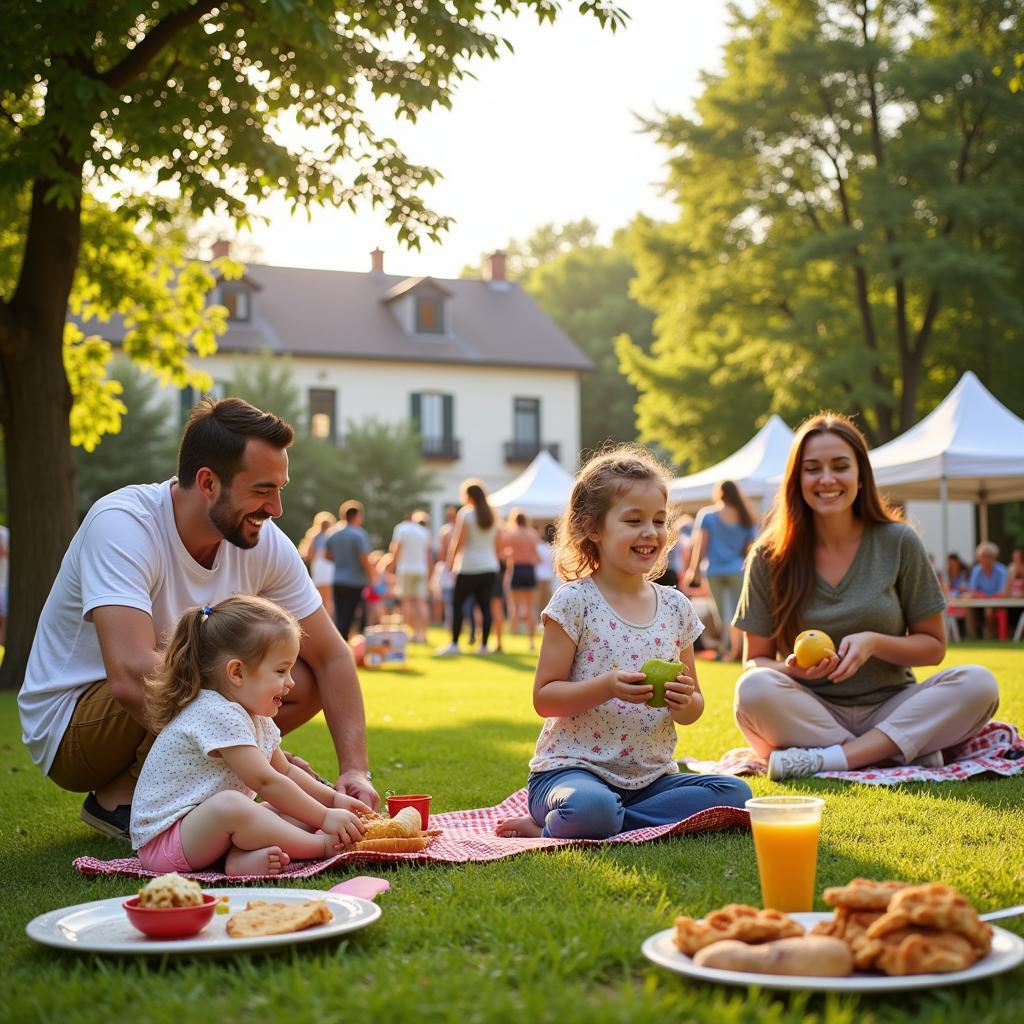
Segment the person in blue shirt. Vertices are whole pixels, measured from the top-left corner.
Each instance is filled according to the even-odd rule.
[[[1007,583],[1007,567],[998,561],[999,550],[995,542],[985,541],[978,545],[975,552],[976,562],[969,575],[968,588],[972,597],[995,597],[1005,594]],[[979,619],[982,620],[984,634],[987,639],[995,636],[994,617],[995,608],[970,609],[969,632],[973,637],[979,634]]]
[[[686,584],[691,586],[703,570],[716,605],[720,628],[718,656],[720,660],[739,661],[742,656],[741,632],[731,625],[738,602],[743,580],[744,558],[757,533],[755,518],[738,485],[729,479],[717,483],[713,494],[714,504],[700,510],[694,523],[691,541],[691,561],[686,577]]]

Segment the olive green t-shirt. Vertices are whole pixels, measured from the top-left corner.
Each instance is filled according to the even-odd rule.
[[[905,635],[910,627],[945,609],[945,599],[919,536],[902,522],[867,526],[855,556],[843,579],[835,587],[817,574],[815,587],[801,615],[802,629],[821,629],[839,646],[846,635],[867,630],[894,636]],[[841,705],[879,704],[916,680],[911,670],[872,657],[851,678],[836,684],[826,678],[802,683],[823,698]],[[734,624],[745,632],[768,638],[774,634],[768,566],[762,551],[756,550],[749,558]]]

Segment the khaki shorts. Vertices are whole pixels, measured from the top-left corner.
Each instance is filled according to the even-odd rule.
[[[400,574],[397,579],[396,592],[400,598],[426,598],[428,594],[428,580],[426,574]]]
[[[49,772],[49,778],[62,788],[74,792],[89,792],[112,781],[127,770],[136,780],[155,737],[136,721],[112,695],[107,680],[102,680],[94,684],[80,697]]]

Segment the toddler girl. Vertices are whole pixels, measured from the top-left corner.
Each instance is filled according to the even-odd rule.
[[[280,733],[273,719],[294,684],[290,674],[298,655],[300,630],[297,621],[278,605],[259,597],[233,596],[213,607],[189,609],[179,620],[158,672],[146,681],[145,706],[150,726],[157,736],[143,766],[132,803],[131,839],[144,868],[159,872],[200,870],[224,858],[227,875],[276,875],[293,858],[322,858],[360,839],[363,827],[356,812],[369,813],[370,807],[323,784],[289,762],[279,748]],[[254,802],[256,793],[266,802]]]
[[[545,720],[529,768],[529,816],[499,822],[498,835],[603,838],[628,830],[678,821],[710,806],[743,806],[751,791],[745,782],[732,777],[680,774],[673,756],[676,741],[675,726],[693,724],[703,712],[704,702],[695,674],[693,645],[704,627],[683,593],[649,582],[664,571],[667,536],[667,475],[643,448],[624,446],[594,458],[580,471],[557,535],[556,570],[568,582],[557,591],[542,614],[544,630],[534,687],[534,707]],[[683,673],[665,685],[665,708],[645,706],[653,691],[640,669],[648,659],[683,662]]]

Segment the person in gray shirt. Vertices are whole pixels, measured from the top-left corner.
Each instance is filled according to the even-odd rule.
[[[767,526],[747,560],[739,606],[733,623],[745,632],[745,672],[736,686],[735,721],[754,750],[768,761],[769,776],[775,780],[884,763],[943,765],[943,751],[972,737],[993,717],[1000,697],[993,673],[978,664],[947,668],[918,683],[911,667],[937,665],[945,658],[944,597],[919,536],[895,516],[876,488],[863,434],[845,416],[829,413],[810,418],[796,433],[780,492]],[[796,636],[809,628],[825,632],[836,647],[811,668],[800,668],[792,652]]]
[[[370,544],[367,533],[362,527],[364,508],[360,502],[352,500],[344,503],[339,510],[339,519],[345,524],[328,535],[324,556],[334,564],[333,592],[334,596],[335,623],[342,636],[348,640],[357,613],[363,608],[363,590],[373,582],[373,569],[369,562]]]

